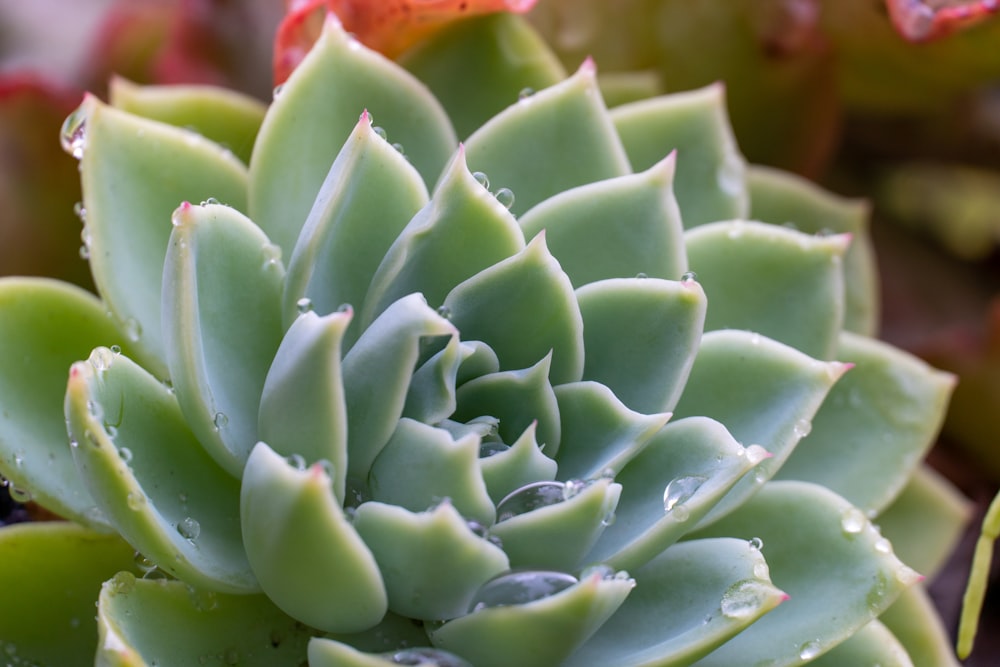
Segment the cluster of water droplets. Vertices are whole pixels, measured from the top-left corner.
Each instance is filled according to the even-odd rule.
[[[515,201],[515,196],[512,190],[506,187],[502,187],[491,193],[494,197],[504,208],[509,209],[512,207]],[[486,173],[480,171],[476,171],[472,173],[473,178],[486,190],[490,193],[490,181]]]
[[[401,650],[384,653],[379,656],[393,664],[404,665],[415,665],[425,667],[472,667],[470,663],[452,654],[434,648],[408,648]]]

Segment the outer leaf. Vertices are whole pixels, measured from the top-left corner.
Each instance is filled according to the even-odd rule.
[[[516,215],[522,213],[541,201],[575,186],[631,173],[628,159],[609,118],[597,87],[595,66],[588,59],[574,75],[562,82],[519,101],[481,126],[466,141],[467,157],[470,167],[487,174],[494,188],[506,187],[513,191],[515,199],[511,209]],[[533,154],[559,156],[557,161],[524,159]]]
[[[561,440],[560,415],[556,396],[549,381],[551,355],[547,355],[531,368],[484,375],[463,384],[457,391],[457,408],[452,418],[463,422],[485,415],[499,419],[498,432],[502,441],[512,443],[528,428],[534,423],[536,438],[550,455],[558,451]]]
[[[890,504],[879,513],[876,520],[885,536],[893,543],[895,552],[908,564],[929,578],[933,578],[943,567],[963,536],[973,513],[972,503],[944,477],[926,464],[917,468],[906,485]]]
[[[549,253],[543,235],[539,235],[520,253],[483,271],[455,287],[446,297],[444,305],[453,323],[462,333],[463,339],[483,341],[496,352],[502,370],[531,367],[551,351],[552,357],[550,380],[554,385],[579,380],[584,364],[582,322],[569,280]]]
[[[464,150],[460,148],[436,187],[432,201],[415,216],[389,248],[369,287],[361,322],[368,323],[391,303],[404,295],[420,291],[431,305],[440,305],[449,291],[459,283],[522,250],[525,245],[521,230],[509,212],[477,182],[466,166]]]
[[[210,458],[190,430],[171,391],[129,359],[99,347],[87,362],[79,362],[72,365],[64,404],[75,462],[93,498],[125,539],[161,569],[196,586],[225,592],[246,593],[259,590],[243,551],[238,514],[239,483]]]
[[[33,500],[55,513],[101,531],[110,531],[110,526],[80,479],[70,454],[62,405],[66,387],[66,370],[72,362],[85,356],[97,345],[127,344],[105,313],[103,306],[90,294],[64,283],[34,278],[4,278],[0,283],[0,346],[9,352],[0,359],[0,404],[4,405],[0,424],[0,473],[13,487],[29,494]]]
[[[547,243],[576,288],[601,279],[631,277],[641,273],[654,278],[679,279],[687,269],[680,214],[672,187],[677,154],[672,153],[645,171],[577,187],[557,194],[534,207],[519,219],[525,237],[530,238],[545,230]]]
[[[628,408],[645,413],[670,411],[676,405],[692,366],[705,323],[706,299],[701,287],[693,281],[678,282],[645,278],[620,278],[591,283],[578,289],[576,293],[584,325],[584,346],[587,351],[583,378],[605,384]]]
[[[87,211],[87,230],[90,240],[90,262],[96,286],[144,365],[161,377],[166,377],[165,349],[161,327],[160,299],[164,259],[171,230],[171,214],[181,202],[214,199],[244,211],[247,182],[246,168],[230,152],[192,132],[134,116],[100,103],[90,96],[83,102],[86,113],[86,145],[81,162],[83,193]]]
[[[873,337],[877,331],[879,306],[878,299],[878,279],[873,247],[868,232],[869,204],[862,200],[851,200],[836,196],[820,188],[810,181],[794,174],[763,166],[750,165],[747,172],[747,184],[750,190],[750,218],[780,225],[790,225],[804,232],[814,234],[830,232],[851,234],[851,242],[843,261],[845,288],[844,329]]]
[[[685,237],[691,269],[696,272],[712,306],[708,311],[705,326],[706,330],[725,329],[747,329],[770,337],[818,358],[832,359],[837,346],[837,337],[842,328],[844,304],[844,278],[841,263],[849,241],[849,236],[810,236],[786,228],[750,222],[734,221],[706,225],[688,232]]]
[[[954,376],[934,370],[920,360],[884,343],[845,332],[841,334],[837,359],[854,364],[854,369],[835,386],[812,422],[812,429],[778,473],[779,478],[812,481],[836,491],[865,511],[880,512],[896,496],[911,477],[935,439],[943,420],[948,400],[955,383]]]
[[[562,429],[567,445],[558,452],[559,475],[563,479],[596,477],[609,470],[616,473],[643,448],[671,417],[669,413],[646,415],[630,410],[604,385],[594,382],[580,382],[558,386],[555,391],[558,402]]]
[[[850,366],[841,363],[817,361],[789,347],[755,334],[724,330],[709,333],[704,336],[690,377],[675,412],[675,418],[696,415],[709,416],[721,422],[740,443],[762,445],[772,456],[758,465],[753,476],[746,477],[712,512],[709,521],[736,507],[778,470],[801,438],[808,432],[812,419],[831,387]]]
[[[281,664],[300,664],[305,658],[310,631],[280,611],[264,596],[242,596],[208,593],[194,589],[180,581],[136,579],[127,573],[121,573],[103,585],[98,604],[98,619],[100,638],[96,664],[103,667],[152,667],[171,664],[237,664],[249,667],[263,667]]]
[[[92,666],[96,645],[96,624],[94,620],[94,601],[103,582],[120,570],[134,569],[133,548],[116,535],[100,535],[73,524],[61,522],[38,522],[13,525],[0,529],[0,584],[7,602],[0,609],[0,649],[7,664],[48,664],[72,667]],[[58,641],[53,641],[53,633],[58,633]]]
[[[820,667],[839,667],[845,665],[877,665],[881,667],[914,667],[914,663],[901,643],[886,626],[877,620],[873,620],[846,640],[818,658],[808,663]]]
[[[371,553],[345,516],[331,489],[331,479],[318,464],[304,470],[295,469],[264,443],[258,443],[248,460],[241,491],[240,514],[247,555],[263,590],[274,604],[296,619],[316,628],[332,632],[356,632],[376,625],[387,610],[386,591],[377,565]]]
[[[434,645],[462,656],[478,667],[508,667],[515,664],[521,667],[549,667],[560,663],[588,638],[617,610],[634,586],[632,580],[611,578],[603,579],[599,573],[586,577],[574,586],[555,595],[525,604],[487,608],[449,622],[431,632],[431,639]]]
[[[329,15],[320,38],[286,82],[265,117],[251,161],[251,188],[250,215],[289,257],[332,161],[354,127],[354,120],[366,109],[374,116],[375,122],[386,130],[392,141],[403,145],[427,184],[433,183],[457,143],[449,121],[440,105],[423,85],[380,55],[367,49],[345,32],[333,16]]]
[[[113,77],[110,84],[109,97],[113,106],[133,114],[179,127],[191,129],[232,151],[244,164],[249,162],[255,138],[265,114],[266,107],[256,99],[232,90],[213,86],[178,85],[162,86],[138,86],[120,77]]]
[[[422,338],[437,336],[453,336],[456,329],[427,305],[420,295],[414,293],[394,303],[370,326],[344,359],[342,369],[348,416],[348,476],[353,484],[363,486],[373,462],[395,430],[405,404],[409,379],[416,367]]]
[[[396,430],[373,464],[368,480],[372,495],[375,500],[403,507],[413,512],[422,511],[448,497],[462,515],[489,526],[495,520],[495,509],[478,470],[479,438],[471,434],[456,440],[445,430],[404,418],[400,420]]]
[[[578,480],[567,483],[566,500],[499,521],[490,531],[501,540],[513,568],[532,568],[571,571],[579,567],[594,545],[614,519],[614,514],[623,487],[607,478],[600,478],[595,480],[582,482]],[[577,491],[571,490],[583,486]]]
[[[385,580],[390,610],[407,617],[428,620],[450,619],[465,614],[475,593],[485,581],[510,568],[507,556],[501,548],[473,532],[469,524],[450,502],[444,501],[428,512],[412,513],[400,507],[374,502],[364,503],[356,509],[353,525],[374,555]]]
[[[771,482],[736,511],[711,526],[703,535],[761,538],[774,583],[790,595],[791,599],[697,663],[701,667],[712,665],[755,664],[770,659],[774,665],[796,665],[821,654],[848,638],[884,611],[900,593],[921,578],[896,558],[889,545],[858,509],[830,491],[816,485],[799,482]]]
[[[959,663],[955,656],[948,630],[943,625],[940,617],[924,586],[913,586],[900,594],[895,603],[878,618],[895,636],[904,646],[912,660],[915,667],[958,667]]]
[[[749,201],[745,184],[745,162],[737,147],[725,108],[724,87],[717,84],[698,90],[659,97],[616,107],[610,114],[636,171],[649,168],[671,152],[676,150],[678,157],[678,169],[673,182],[685,227],[689,228],[708,222],[732,219],[745,219],[749,209]]]
[[[239,476],[257,436],[258,413],[264,381],[282,335],[280,304],[284,275],[282,268],[272,264],[276,249],[251,221],[234,209],[219,205],[195,206],[186,203],[177,210],[163,271],[162,317],[169,371],[180,405],[188,424],[216,461],[234,476]]]
[[[671,423],[663,428],[636,457],[629,461],[616,478],[624,487],[614,523],[610,525],[588,557],[589,561],[606,562],[616,568],[636,569],[660,554],[696,525],[743,475],[759,462],[765,454],[759,448],[748,451],[735,441],[722,425],[707,418],[694,417]]]
[[[301,315],[287,331],[268,371],[261,396],[258,429],[260,436],[272,449],[286,456],[299,454],[309,465],[324,459],[332,465],[329,472],[334,482],[334,496],[344,502],[347,465],[347,414],[341,372],[341,342],[351,318],[351,312],[336,312],[321,318],[310,311]]]
[[[540,90],[566,79],[565,72],[545,43],[525,21],[508,12],[498,12],[489,16],[459,21],[441,33],[403,54],[398,62],[427,84],[446,108],[459,136],[466,137],[510,104],[525,89]]]
[[[614,616],[576,653],[565,663],[565,667],[591,667],[595,665],[613,665],[617,667],[662,667],[687,665],[739,632],[786,600],[787,596],[770,583],[766,562],[760,552],[745,541],[728,538],[716,538],[676,544],[636,572],[637,587]]]
[[[420,176],[404,157],[376,134],[371,125],[371,117],[365,112],[351,133],[326,176],[291,254],[284,300],[284,317],[287,325],[297,315],[299,298],[307,297],[318,314],[328,314],[344,304],[350,304],[360,313],[373,275],[394,240],[410,219],[428,200],[427,190]],[[355,324],[349,336],[351,342],[359,335],[361,327]]]

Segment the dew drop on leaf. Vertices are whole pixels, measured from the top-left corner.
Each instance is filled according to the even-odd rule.
[[[284,458],[286,462],[292,467],[300,471],[304,471],[307,466],[306,462],[303,456],[299,454],[292,454]]]
[[[84,102],[66,118],[61,128],[60,141],[62,147],[65,152],[78,160],[82,159],[86,145],[86,131],[87,111]]]
[[[799,658],[803,660],[812,660],[818,657],[822,651],[822,647],[818,641],[813,640],[805,643],[800,647],[799,654]]]
[[[225,413],[221,412],[217,412],[214,416],[213,421],[214,427],[217,432],[225,428],[228,424],[228,417]]]
[[[841,519],[841,526],[844,532],[848,534],[856,534],[861,532],[868,523],[867,518],[863,512],[857,508],[852,507],[843,513]]]
[[[82,201],[79,201],[74,204],[74,213],[78,219],[79,218],[82,223],[86,222],[87,211]]]
[[[728,588],[724,594],[720,603],[720,608],[724,616],[735,619],[747,618],[755,614],[759,610],[767,596],[767,588],[762,582],[752,579],[745,579],[734,584]]]
[[[141,324],[134,318],[127,318],[123,324],[123,329],[125,334],[129,341],[136,342],[141,338],[142,332]]]
[[[488,190],[490,185],[489,180],[487,174],[481,171],[477,171],[472,173],[473,178],[484,188]]]
[[[697,275],[694,271],[689,271],[684,273],[681,277],[681,283],[692,283],[697,281]]]
[[[195,519],[191,517],[186,517],[177,524],[177,530],[180,535],[186,539],[193,541],[199,537],[201,528],[200,523]]]
[[[140,492],[129,492],[126,497],[126,503],[129,508],[134,511],[137,511],[143,507],[146,503],[146,496]]]
[[[534,89],[530,87],[525,87],[519,91],[518,96],[518,101],[523,101],[527,100],[532,97],[535,93]]]
[[[93,349],[88,359],[89,362],[95,371],[102,372],[107,370],[112,366],[115,354],[109,348],[103,347],[98,347]]]
[[[471,612],[493,607],[524,604],[554,595],[578,583],[576,578],[566,573],[551,571],[513,571],[498,575],[481,586],[472,599],[469,608]]]
[[[536,509],[556,504],[564,501],[565,486],[562,482],[544,481],[529,484],[516,489],[503,498],[497,505],[497,523]]]
[[[118,453],[121,459],[126,463],[130,463],[133,458],[133,454],[131,450],[127,447],[122,447],[118,449]]]
[[[812,429],[812,423],[808,420],[802,419],[795,422],[793,426],[793,432],[796,437],[801,439],[809,435]]]
[[[677,508],[687,502],[700,488],[707,479],[703,476],[687,476],[676,478],[668,483],[664,491],[663,498],[663,505],[666,512],[676,511]]]
[[[501,441],[494,441],[486,440],[481,442],[479,453],[479,458],[488,458],[497,454],[501,453],[510,449],[510,447]]]
[[[513,206],[515,199],[514,193],[508,188],[500,188],[494,195],[498,202],[507,209],[509,209]]]
[[[763,540],[758,537],[753,537],[748,541],[748,545],[751,550],[759,552],[763,549]]]
[[[416,665],[424,667],[472,667],[470,663],[450,653],[432,648],[411,648],[387,653],[380,656],[387,658],[391,664],[406,665]]]
[[[372,131],[382,139],[388,141],[388,136],[386,131],[383,127],[379,126],[373,126]]]

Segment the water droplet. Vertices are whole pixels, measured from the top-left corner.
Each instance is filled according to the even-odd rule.
[[[751,550],[759,552],[763,549],[763,540],[758,537],[753,537],[748,541],[748,545]]]
[[[769,565],[765,561],[761,560],[754,564],[753,569],[753,573],[756,578],[763,580],[769,580],[770,576]]]
[[[8,489],[10,497],[15,503],[26,504],[32,500],[32,494],[28,489],[11,484]]]
[[[697,281],[697,275],[694,271],[689,271],[684,273],[681,277],[681,283],[692,283]]]
[[[744,189],[745,168],[744,163],[739,157],[733,154],[728,154],[717,171],[716,178],[717,184],[720,190],[726,195],[735,197],[740,195]]]
[[[392,143],[392,148],[396,150],[399,154],[404,155],[405,155],[405,151],[404,147],[401,143],[395,142],[397,143]]]
[[[386,130],[380,126],[373,126],[372,131],[382,139],[387,141],[388,138]]]
[[[135,575],[127,571],[120,571],[114,575],[108,583],[111,593],[122,595],[130,593],[134,588],[136,580]]]
[[[438,307],[436,313],[441,317],[445,319],[450,319],[452,314],[450,309],[447,305],[443,305]]]
[[[844,512],[841,517],[841,526],[844,532],[848,534],[856,534],[861,532],[868,523],[867,517],[861,510],[852,507]]]
[[[498,440],[486,440],[481,442],[479,453],[479,458],[487,458],[506,451],[510,449],[510,447],[504,443]]]
[[[199,522],[195,519],[191,517],[186,517],[178,523],[177,528],[178,533],[187,540],[192,541],[196,540],[200,534],[201,527]]]
[[[883,554],[888,554],[892,552],[892,547],[891,543],[887,538],[883,537],[879,537],[875,542],[873,546],[876,551]]]
[[[313,303],[311,299],[307,297],[302,297],[296,301],[296,308],[298,313],[303,314],[308,312],[313,311],[314,307]]]
[[[283,92],[284,88],[284,84],[283,83],[274,87],[273,91],[273,95],[272,100],[276,100],[280,97]]]
[[[77,201],[74,205],[73,209],[76,216],[82,223],[86,223],[87,211],[82,201]]]
[[[820,656],[822,652],[822,646],[818,641],[812,640],[801,645],[799,652],[799,658],[803,660],[812,660]]]
[[[320,467],[324,474],[332,480],[335,476],[335,468],[332,462],[327,459],[320,459],[314,464]]]
[[[140,552],[136,551],[133,558],[135,564],[138,569],[144,573],[145,573],[157,568],[157,565],[150,559]]]
[[[755,615],[760,609],[768,595],[768,588],[765,584],[755,579],[746,579],[737,582],[730,586],[724,593],[720,603],[720,608],[723,615],[733,619],[744,619]]]
[[[563,499],[568,500],[574,497],[590,486],[592,482],[586,480],[573,479],[566,481],[563,485]]]
[[[138,320],[134,318],[127,318],[123,324],[123,331],[130,342],[138,342],[142,334],[142,327]]]
[[[109,424],[105,424],[104,429],[108,437],[113,440],[117,437],[118,433],[118,429],[115,425]]]
[[[687,502],[700,488],[707,478],[703,476],[686,476],[673,479],[665,488],[663,495],[663,504],[665,512],[676,512],[677,508]]]
[[[472,667],[470,663],[450,653],[435,648],[409,648],[402,650],[380,654],[392,664],[407,665],[415,665],[423,667]]]
[[[120,355],[121,353],[121,347],[118,345],[113,345],[110,347],[110,351],[116,356]]]
[[[60,142],[64,151],[78,160],[82,159],[86,145],[86,131],[87,111],[85,101],[66,118],[61,129]]]
[[[543,481],[529,484],[516,489],[503,498],[497,505],[497,523],[537,509],[559,503],[564,501],[564,483],[551,481]]]
[[[86,245],[82,245],[79,249],[79,255],[81,259],[85,260],[89,260],[90,256],[90,248]]]
[[[131,450],[127,447],[122,447],[118,449],[118,453],[121,459],[126,463],[130,463],[133,458],[133,454]]]
[[[264,261],[262,267],[264,271],[273,271],[279,269],[282,253],[281,248],[273,244],[268,244],[262,247],[262,252],[264,256]]]
[[[509,210],[514,203],[515,199],[514,193],[508,188],[500,188],[494,195],[498,202],[503,206]]]
[[[472,173],[473,178],[484,188],[488,190],[490,183],[487,174],[481,171],[477,171]]]
[[[201,201],[200,206],[214,205],[219,205],[220,203],[218,199],[214,197],[210,197],[205,200]]]
[[[126,497],[126,503],[130,510],[137,511],[141,509],[146,503],[146,498],[144,494],[140,492],[129,492]]]
[[[525,604],[554,595],[578,583],[576,578],[566,573],[550,571],[513,571],[498,575],[481,586],[470,604],[470,611],[477,611],[487,608],[510,605]]]
[[[216,412],[213,419],[214,429],[219,432],[227,426],[229,421],[228,417],[225,413],[221,412]]]
[[[616,514],[613,510],[609,510],[602,519],[601,524],[603,527],[607,527],[613,525],[617,519]]]
[[[770,452],[760,445],[752,444],[745,448],[745,455],[750,465],[755,466],[771,456]]]
[[[812,429],[812,422],[806,419],[799,419],[793,426],[793,432],[796,437],[800,439],[809,435]]]
[[[530,87],[525,87],[519,91],[518,96],[518,101],[523,101],[527,100],[532,97],[535,93],[534,89]]]
[[[103,372],[107,370],[112,366],[115,356],[109,348],[103,347],[98,347],[93,349],[88,358],[89,362],[96,372]]]
[[[641,279],[640,280],[649,278],[647,274],[643,272],[640,272],[635,275],[636,280],[637,279]]]

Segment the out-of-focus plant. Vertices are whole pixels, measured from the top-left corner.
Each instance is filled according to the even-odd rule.
[[[606,109],[590,60],[569,77],[523,20],[502,13],[453,26],[406,54],[407,72],[357,42],[333,19],[268,107],[217,88],[113,86],[109,105],[91,96],[66,120],[62,145],[81,162],[86,248],[100,299],[60,282],[20,277],[0,281],[0,340],[11,353],[0,360],[0,469],[18,498],[30,498],[69,520],[0,528],[0,586],[11,603],[0,608],[7,662],[105,665],[228,664],[261,665],[552,665],[912,664],[954,664],[913,567],[933,575],[960,529],[967,508],[952,490],[920,463],[943,415],[953,378],[871,337],[877,311],[865,209],[782,172],[746,166],[732,138],[719,86]],[[506,108],[484,122],[481,116],[506,97]]]

